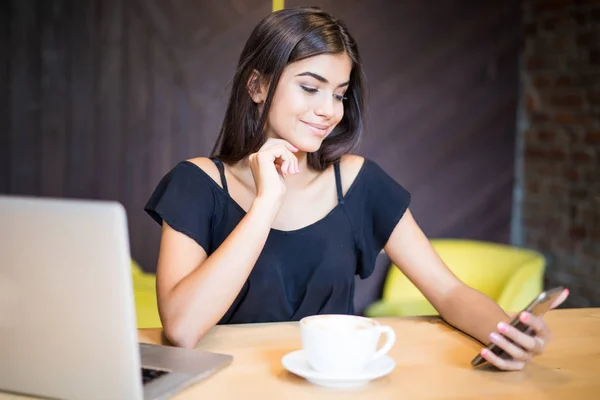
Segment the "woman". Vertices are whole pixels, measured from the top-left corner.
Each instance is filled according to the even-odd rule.
[[[241,54],[223,124],[211,158],[196,158],[179,163],[162,179],[145,208],[163,228],[157,271],[158,306],[166,335],[175,345],[192,348],[214,324],[299,320],[306,315],[325,313],[353,313],[354,276],[368,277],[382,248],[418,287],[448,323],[483,342],[495,341],[514,357],[505,361],[482,349],[482,356],[501,369],[521,369],[531,357],[542,352],[550,334],[542,319],[525,314],[520,318],[537,332],[535,339],[506,325],[510,318],[488,297],[464,285],[444,265],[413,218],[409,209],[410,194],[371,161],[349,154],[361,137],[363,109],[362,67],[357,45],[342,22],[315,7],[282,10],[266,17],[253,31]]]

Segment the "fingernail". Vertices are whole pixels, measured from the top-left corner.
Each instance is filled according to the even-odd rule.
[[[499,322],[497,326],[498,330],[503,333],[507,331],[508,326],[503,322]]]
[[[490,339],[495,342],[499,340],[500,336],[497,333],[493,332],[491,333],[490,334]]]
[[[524,311],[521,315],[521,319],[523,322],[527,322],[529,319],[529,314],[525,312]]]
[[[488,349],[484,349],[481,351],[481,355],[485,357],[487,357],[489,355],[489,351]]]

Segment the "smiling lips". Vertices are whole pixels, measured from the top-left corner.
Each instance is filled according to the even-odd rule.
[[[324,137],[327,133],[329,129],[330,125],[328,125],[313,123],[302,121],[308,128],[311,131],[320,137]]]

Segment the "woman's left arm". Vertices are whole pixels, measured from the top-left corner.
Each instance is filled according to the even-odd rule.
[[[532,327],[536,334],[535,338],[523,333],[508,325],[511,319],[492,299],[462,282],[448,269],[414,219],[411,213],[408,209],[393,231],[385,247],[385,251],[392,261],[423,294],[431,303],[446,322],[483,343],[495,342],[512,356],[512,360],[502,359],[482,348],[482,356],[500,369],[509,370],[519,370],[534,356],[543,352],[546,344],[550,338],[550,332],[542,318],[524,313],[520,315],[521,321]],[[556,307],[566,299],[568,292],[567,290],[551,307]],[[513,343],[506,339],[511,338]]]

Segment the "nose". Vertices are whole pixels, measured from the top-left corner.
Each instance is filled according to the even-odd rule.
[[[331,118],[334,114],[335,110],[334,109],[334,100],[333,96],[324,96],[325,98],[320,102],[319,103],[315,109],[315,114],[326,118]]]

